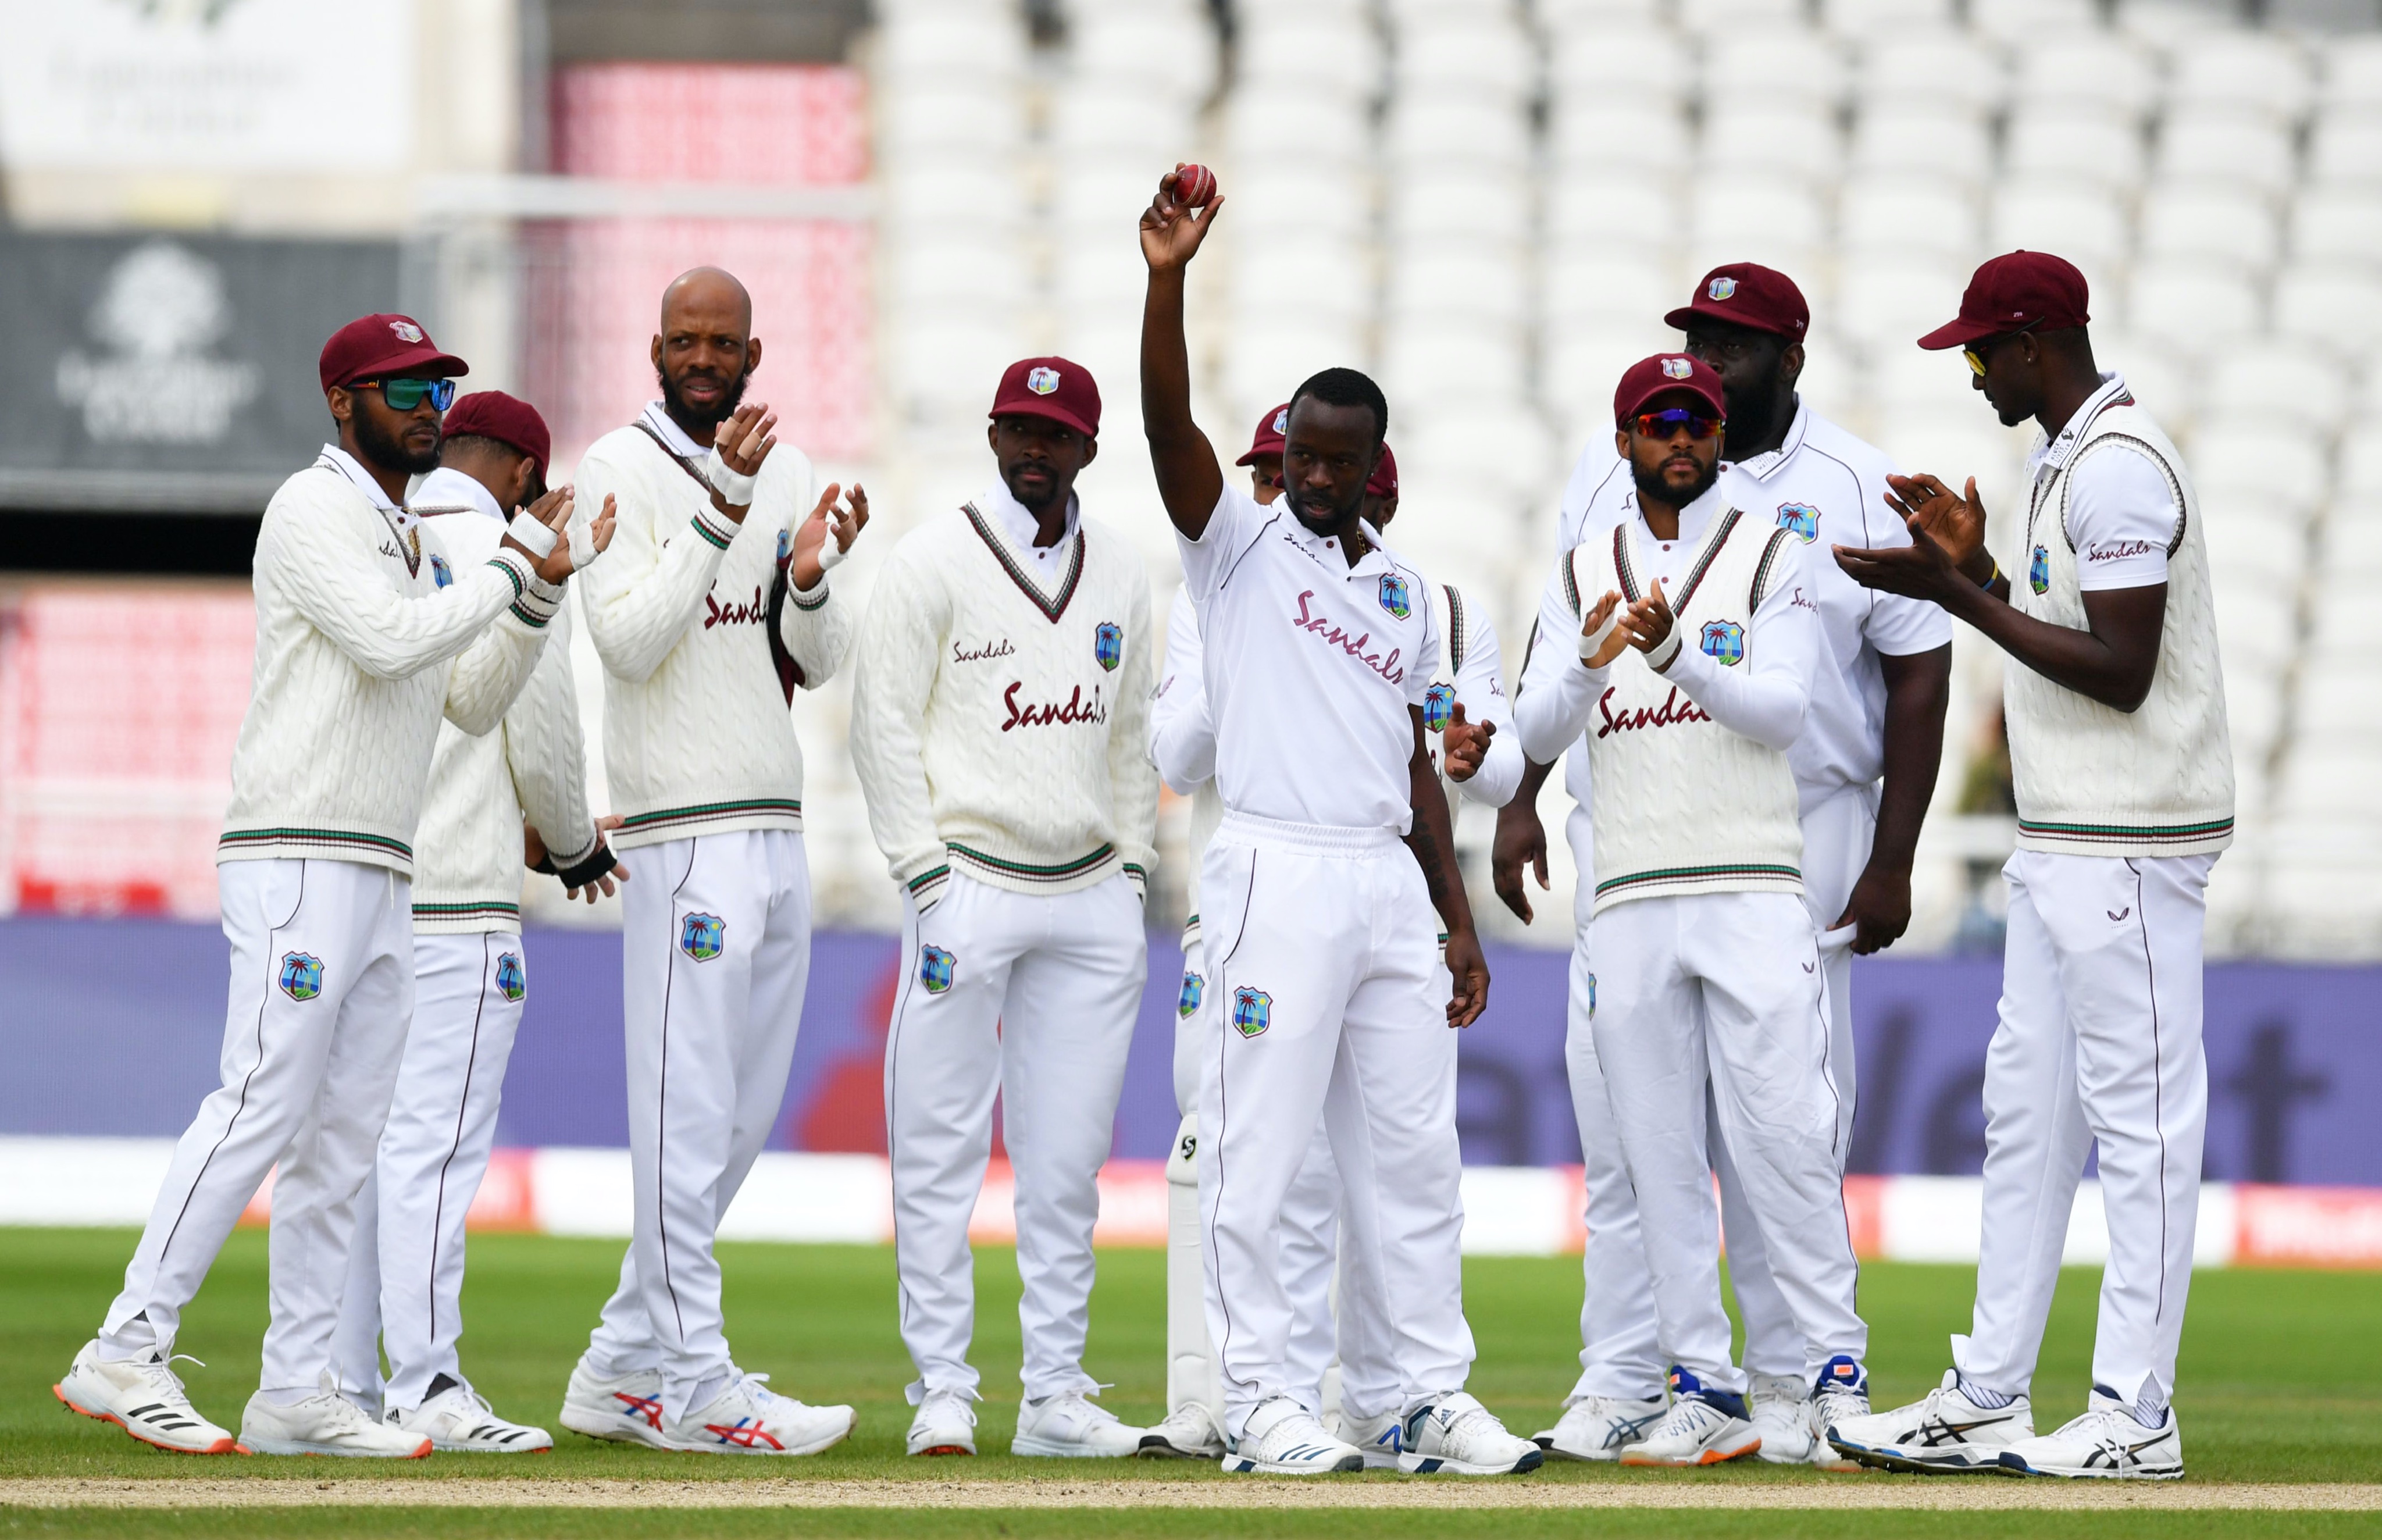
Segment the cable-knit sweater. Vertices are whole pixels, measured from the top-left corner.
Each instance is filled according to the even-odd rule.
[[[1025,516],[999,487],[967,507],[927,521],[897,545],[877,584],[858,645],[851,745],[877,839],[895,879],[922,908],[933,903],[952,869],[1012,892],[1050,893],[1088,887],[1121,870],[1140,888],[1152,864],[1158,780],[1145,747],[1152,669],[1147,575],[1137,552],[1119,536],[1085,519],[1043,558],[1020,535]]]
[[[599,839],[585,797],[583,748],[571,663],[570,610],[566,605],[548,627],[548,641],[518,696],[496,730],[475,736],[446,723],[437,735],[417,838],[411,909],[417,933],[460,933],[517,930],[523,869],[522,821],[538,830],[557,868],[567,870],[591,856]],[[411,500],[455,563],[467,564],[496,549],[505,529],[494,500],[478,483],[452,469],[440,469],[424,481]]]
[[[442,713],[467,733],[486,733],[497,723],[528,676],[561,598],[518,552],[503,549],[473,563],[454,562],[419,520],[389,502],[350,458],[328,446],[321,461],[288,479],[267,505],[253,560],[256,633],[252,696],[234,747],[231,796],[217,860],[332,857],[412,873],[412,844]]]
[[[638,425],[608,433],[587,450],[575,475],[578,508],[590,516],[612,495],[618,524],[605,558],[582,580],[584,619],[607,672],[605,748],[612,810],[624,819],[610,840],[616,850],[733,829],[802,828],[803,758],[766,632],[770,590],[797,524],[810,512],[816,495],[813,467],[801,452],[782,441],[770,453],[742,525],[716,511],[697,468],[699,451],[658,410],[649,409]],[[850,614],[825,576],[810,592],[790,592],[780,612],[780,634],[805,687],[817,688],[839,669],[851,638]]]

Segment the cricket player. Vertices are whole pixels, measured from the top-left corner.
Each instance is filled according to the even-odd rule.
[[[1888,946],[1909,926],[1910,866],[1939,762],[1950,671],[1949,622],[1929,605],[1861,588],[1828,561],[1805,562],[1819,605],[1822,648],[1803,731],[1786,752],[1798,786],[1805,906],[1819,930],[1830,1015],[1827,1063],[1839,1100],[1839,1167],[1849,1141],[1855,1083],[1850,1007],[1851,955]],[[1721,376],[1728,422],[1721,495],[1796,535],[1807,548],[1838,528],[1864,546],[1907,540],[1885,486],[1892,462],[1798,398],[1810,308],[1788,276],[1751,263],[1732,263],[1705,274],[1689,302],[1664,318],[1685,333],[1685,351]],[[1663,1407],[1651,1283],[1590,1036],[1584,979],[1594,975],[1582,924],[1576,950],[1576,1007],[1568,1059],[1590,1194],[1581,1374],[1561,1421],[1539,1440],[1558,1457],[1610,1460]],[[1749,1405],[1766,1462],[1848,1465],[1820,1436],[1819,1402],[1836,1419],[1866,1411],[1865,1388],[1835,1377],[1814,1386],[1807,1348],[1772,1277],[1760,1228],[1723,1148],[1714,1151],[1735,1291],[1744,1323]],[[1627,521],[1636,487],[1627,462],[1596,446],[1584,454],[1563,499],[1559,549]],[[1533,804],[1543,769],[1533,767],[1529,789],[1501,815],[1500,887],[1528,918],[1518,871],[1526,856],[1543,861],[1544,838]],[[1593,893],[1593,856],[1584,808],[1589,750],[1576,742],[1565,763],[1583,801],[1570,829],[1585,893]]]
[[[1796,784],[1786,752],[1803,731],[1818,650],[1817,601],[1805,575],[1800,536],[1737,510],[1717,488],[1725,397],[1710,366],[1676,352],[1645,359],[1625,373],[1615,396],[1616,446],[1628,459],[1635,489],[1632,518],[1564,555],[1549,583],[1516,712],[1526,752],[1544,763],[1586,733],[1592,760],[1593,890],[1590,1029],[1653,1283],[1656,1344],[1671,1368],[1672,1406],[1619,1452],[1624,1464],[1705,1465],[1759,1450],[1721,1299],[1709,1150],[1724,1149],[1762,1226],[1773,1276],[1822,1379],[1860,1384],[1867,1330],[1852,1310],[1854,1258],[1845,1226],[1837,1162],[1840,1107],[1826,1069],[1827,1023],[1814,931],[1802,900]],[[1561,638],[1577,635],[1578,661],[1565,658]]]
[[[549,642],[498,728],[475,737],[447,722],[438,733],[418,837],[413,903],[415,1004],[374,1174],[361,1194],[337,1347],[341,1390],[369,1414],[429,1437],[435,1450],[523,1454],[552,1448],[547,1431],[499,1418],[462,1374],[458,1349],[467,1213],[485,1174],[496,1134],[501,1088],[529,986],[519,916],[525,818],[568,892],[610,893],[619,871],[586,804],[583,751],[565,606],[548,626]],[[430,522],[448,555],[433,559],[435,579],[451,580],[450,561],[472,565],[495,548],[510,511],[543,496],[551,436],[534,406],[498,391],[461,396],[446,415],[438,464],[416,487],[411,508]]]
[[[1340,1437],[1365,1451],[1369,1468],[1394,1468],[1399,1448],[1401,1387],[1394,1366],[1374,1349],[1384,1312],[1364,1291],[1369,1280],[1344,1271],[1337,1324],[1332,1305],[1340,1182],[1327,1138],[1320,1127],[1283,1204],[1280,1271],[1293,1319],[1288,1343],[1291,1379],[1302,1406],[1337,1419]],[[1209,1004],[1196,911],[1185,933],[1185,975],[1179,1004],[1174,1078],[1184,1123],[1170,1159],[1169,1417],[1145,1434],[1140,1453],[1155,1457],[1217,1458],[1222,1454],[1221,1374],[1198,1296],[1202,1265],[1196,1170],[1198,1066],[1216,1022]],[[1434,679],[1425,710],[1434,759],[1468,796],[1509,795],[1524,766],[1517,738],[1511,733],[1493,627],[1454,589],[1424,585],[1450,638],[1449,657],[1465,660],[1458,679]],[[1167,672],[1151,712],[1151,757],[1169,786],[1194,800],[1191,857],[1200,862],[1222,812],[1213,781],[1216,748],[1196,613],[1186,589],[1178,589],[1171,614]],[[1262,417],[1252,449],[1239,462],[1252,466],[1252,497],[1268,507],[1280,498],[1279,450],[1287,405]],[[1396,514],[1398,488],[1394,458],[1386,441],[1366,489],[1364,521],[1377,532]],[[1482,723],[1465,723],[1457,708],[1465,695],[1489,705]],[[1508,729],[1501,744],[1489,739],[1498,721]],[[1269,474],[1263,453],[1271,448],[1275,468]]]
[[[2010,904],[1999,1022],[1987,1054],[1983,1225],[1974,1319],[1940,1388],[1916,1405],[1835,1423],[1827,1432],[1836,1449],[1866,1463],[1915,1472],[1987,1469],[2069,1477],[2180,1477],[2184,1457],[2171,1397],[2192,1269],[2206,1105],[2201,1008],[2204,896],[2211,868],[2233,835],[2233,770],[2204,539],[2192,480],[2173,445],[2117,375],[2097,368],[2088,332],[2088,286],[2074,265],[2048,253],[2013,252],[1978,268],[1952,322],[1920,339],[1922,349],[1962,349],[1978,388],[2006,425],[2036,421],[2020,574],[2003,573],[1984,544],[1986,515],[1971,479],[1963,495],[1925,475],[1894,482],[1910,517],[1911,543],[1895,549],[1839,549],[1837,561],[1867,587],[1929,599],[1978,629],[2008,654],[2004,698],[2020,820],[2018,848],[2005,868]],[[2108,1235],[2088,1411],[2049,1434],[2033,1433],[2030,1391],[2078,1179],[2095,1145]]]
[[[1010,1452],[1033,1457],[1131,1457],[1143,1435],[1093,1401],[1100,1386],[1083,1368],[1092,1288],[1098,1173],[1107,1155],[1148,966],[1143,911],[1153,851],[1159,779],[1143,748],[1152,670],[1147,573],[1130,543],[1082,514],[1074,483],[1096,454],[1101,400],[1091,373],[1063,357],[1013,363],[1000,380],[987,431],[999,475],[971,504],[927,521],[897,545],[877,585],[856,652],[852,748],[877,839],[904,895],[904,973],[890,1021],[884,1078],[902,1335],[916,1367],[910,1454],[973,1454],[978,1374],[967,1361],[976,1305],[968,1228],[988,1159],[996,1093],[1015,1181],[1024,1396]]]
[[[1199,1191],[1209,1246],[1208,1316],[1222,1363],[1229,1471],[1292,1474],[1363,1469],[1364,1452],[1332,1435],[1293,1392],[1286,1352],[1292,1316],[1278,1271],[1282,1208],[1320,1119],[1344,1180],[1344,1234],[1386,1288],[1386,1341],[1402,1375],[1400,1468],[1416,1472],[1487,1473],[1534,1469],[1543,1458],[1462,1389],[1474,1353],[1462,1309],[1453,1035],[1485,1005],[1488,974],[1454,859],[1448,809],[1426,742],[1421,714],[1440,642],[1417,573],[1379,548],[1361,527],[1362,499],[1386,429],[1387,408],[1373,382],[1352,370],[1325,370],[1295,391],[1285,429],[1283,499],[1270,508],[1227,487],[1211,446],[1192,420],[1183,314],[1184,274],[1223,200],[1197,214],[1174,203],[1171,175],[1140,222],[1148,277],[1142,358],[1145,427],[1207,650],[1207,694],[1217,733],[1217,782],[1226,809],[1200,875],[1203,949],[1222,1018],[1199,1094]],[[1451,998],[1440,1008],[1433,908],[1445,929]]]
[[[338,1392],[333,1341],[357,1208],[389,1109],[414,998],[411,847],[442,715],[468,733],[494,729],[530,674],[571,572],[610,538],[605,517],[564,541],[571,494],[549,493],[469,562],[454,559],[403,502],[410,477],[436,468],[442,415],[466,366],[403,314],[370,314],[341,327],[323,348],[318,373],[338,440],[279,487],[264,514],[254,562],[257,635],[254,692],[234,750],[231,797],[218,855],[223,925],[232,954],[221,1083],[181,1138],[117,1300],[54,1391],[67,1406],[170,1451],[409,1457],[431,1452],[425,1433],[373,1420]],[[192,1408],[172,1364],[180,1317],[241,1213],[276,1164],[263,1375],[236,1437]]]
[[[795,686],[818,687],[841,664],[853,620],[827,578],[867,519],[863,489],[816,488],[809,461],[774,437],[775,415],[741,399],[763,355],[744,287],[721,270],[697,267],[668,286],[651,351],[663,398],[590,448],[577,471],[583,496],[617,498],[621,539],[582,602],[606,675],[607,778],[622,822],[611,838],[632,877],[624,896],[624,1004],[635,1229],[618,1287],[571,1378],[559,1420],[574,1432],[672,1449],[760,1455],[814,1454],[849,1435],[851,1408],[804,1406],[735,1365],[723,1327],[715,1230],[776,1122],[791,1066],[810,961],[810,887],[802,833],[803,756],[787,709]]]

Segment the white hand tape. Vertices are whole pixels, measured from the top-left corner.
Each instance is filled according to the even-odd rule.
[[[1683,633],[1675,622],[1673,630],[1647,657],[1648,664],[1659,672],[1664,671],[1678,655],[1682,647]]]
[[[598,554],[594,539],[591,520],[574,519],[568,527],[569,547],[574,573],[583,573],[593,565]]]
[[[849,551],[838,543],[831,524],[818,552],[819,564],[823,573],[833,569],[848,558]]]
[[[1578,655],[1583,660],[1592,659],[1602,647],[1618,626],[1622,616],[1621,607],[1616,605],[1602,624],[1592,633],[1583,634],[1579,641]]]
[[[553,529],[523,511],[516,514],[509,524],[507,532],[510,536],[531,552],[535,560],[542,561],[551,553],[559,536]]]
[[[715,445],[711,451],[706,468],[710,484],[720,495],[726,503],[732,507],[750,506],[758,477],[742,474],[729,467]]]

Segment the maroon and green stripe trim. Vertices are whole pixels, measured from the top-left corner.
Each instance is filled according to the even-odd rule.
[[[520,909],[519,904],[496,901],[471,903],[415,903],[411,907],[415,918],[449,919],[474,918],[519,918]]]
[[[1751,879],[1800,881],[1799,869],[1790,865],[1764,863],[1727,863],[1712,865],[1660,869],[1616,877],[1599,882],[1595,891],[1598,896],[1660,884],[1692,884],[1704,885]]]
[[[1042,866],[995,857],[953,842],[947,842],[946,847],[952,856],[964,862],[1009,878],[1029,881],[1057,883],[1071,881],[1094,869],[1113,858],[1115,853],[1113,845],[1105,843],[1093,851],[1073,861],[1052,866]]]
[[[2233,833],[2236,820],[2229,817],[2222,819],[2170,826],[2064,823],[2020,819],[2020,834],[2041,839],[2083,844],[2137,843],[2151,844],[2176,844],[2195,843]]]
[[[1076,589],[1084,567],[1085,537],[1080,524],[1072,544],[1067,572],[1055,598],[1046,598],[1025,572],[1020,567],[974,503],[964,505],[964,511],[982,540],[1019,588],[1052,623],[1056,623],[1063,615]]]
[[[625,817],[620,827],[625,832],[637,832],[685,823],[700,823],[767,814],[801,815],[803,806],[799,799],[779,798],[759,798],[653,810]]]
[[[355,849],[397,856],[410,862],[413,855],[410,845],[394,839],[349,831],[282,827],[257,830],[229,831],[219,838],[219,848],[239,849],[269,844],[290,844]]]

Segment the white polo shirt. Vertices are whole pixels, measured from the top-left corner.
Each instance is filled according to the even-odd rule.
[[[1934,603],[1864,588],[1842,571],[1829,548],[1835,545],[1877,549],[1908,545],[1908,530],[1885,499],[1892,463],[1884,454],[1799,403],[1782,447],[1744,462],[1725,462],[1716,488],[1723,500],[1770,525],[1794,527],[1805,539],[1804,576],[1816,594],[1826,650],[1814,675],[1805,728],[1788,754],[1804,813],[1838,790],[1874,782],[1883,771],[1885,691],[1880,658],[1927,652],[1951,642],[1950,619]],[[1625,462],[1600,442],[1584,454],[1561,504],[1561,550],[1635,515],[1635,485]]]
[[[2129,450],[2120,453],[2097,452],[2071,474],[2067,490],[2066,534],[2076,557],[2077,585],[2084,592],[2165,584],[2169,553],[2181,536],[2181,513],[2165,469],[2143,450]],[[2102,387],[2077,410],[2057,437],[2037,442],[2026,462],[2031,486],[2039,487],[2073,457],[2091,424],[2107,405],[2131,398],[2121,376],[2104,371]],[[2026,573],[2009,574],[2014,582],[2027,581]]]
[[[1177,538],[1203,645],[1206,686],[1216,733],[1216,782],[1227,810],[1293,823],[1407,832],[1411,825],[1413,709],[1423,707],[1439,660],[1440,642],[1421,575],[1377,546],[1350,567],[1337,540],[1312,535],[1282,500],[1268,508],[1227,484],[1199,540]]]

